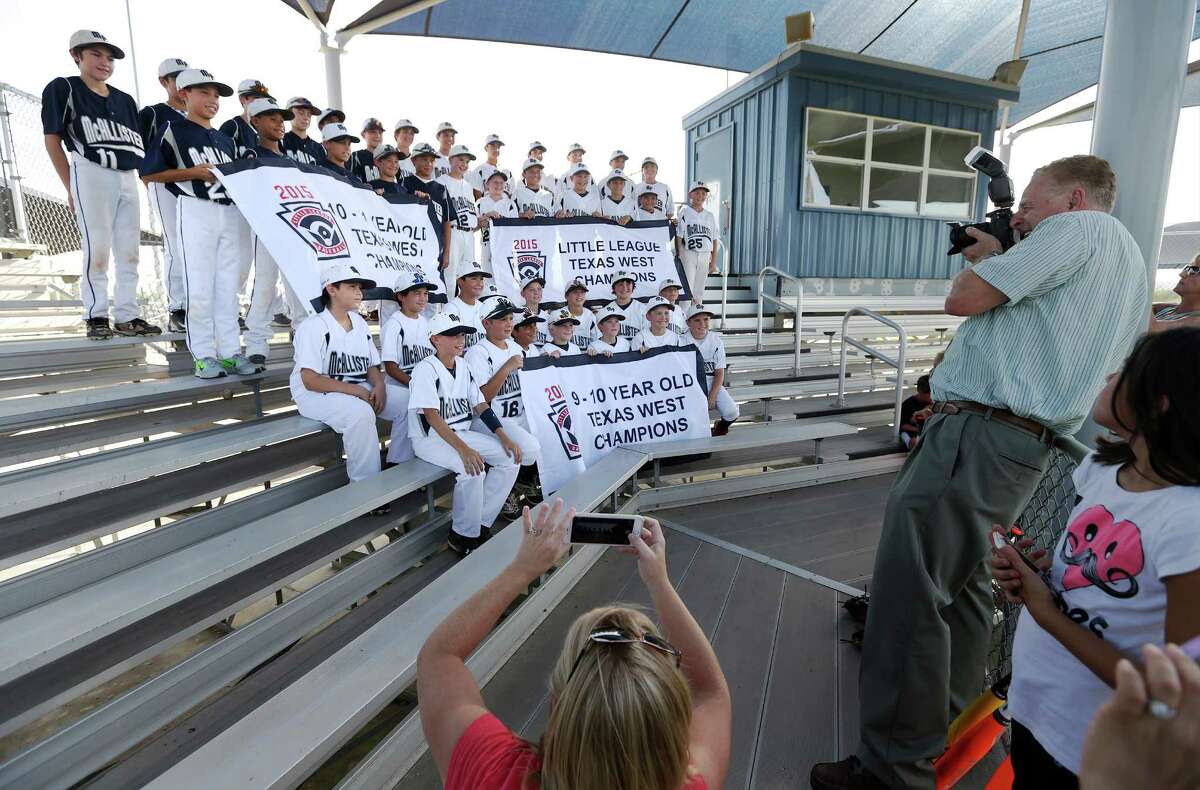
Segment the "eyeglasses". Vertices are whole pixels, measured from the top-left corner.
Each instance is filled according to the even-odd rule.
[[[629,644],[640,643],[674,657],[676,669],[680,667],[682,658],[682,652],[662,638],[652,634],[646,634],[639,636],[635,636],[622,629],[616,628],[603,628],[594,630],[589,634],[588,642],[581,651],[572,667],[567,679],[568,684],[580,664],[589,647],[593,643],[606,644]]]

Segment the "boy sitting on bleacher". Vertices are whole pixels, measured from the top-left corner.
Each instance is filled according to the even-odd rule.
[[[926,416],[925,410],[933,404],[929,375],[923,375],[917,380],[917,392],[903,401],[901,407],[899,439],[905,449],[911,451],[916,445],[919,440]]]
[[[401,463],[414,457],[412,442],[409,436],[407,414],[411,373],[416,364],[435,352],[428,339],[428,322],[425,315],[430,293],[440,289],[437,282],[428,280],[419,272],[401,272],[395,286],[395,296],[400,308],[384,321],[381,331],[381,355],[386,375],[387,395],[387,410],[397,415],[393,422],[387,459],[389,463]]]

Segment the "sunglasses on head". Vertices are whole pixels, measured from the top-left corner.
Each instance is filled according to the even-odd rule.
[[[581,651],[570,671],[567,681],[569,683],[591,644],[630,644],[639,643],[674,657],[676,669],[681,666],[682,652],[662,638],[652,634],[647,634],[636,636],[622,629],[613,627],[595,629],[589,634],[588,642]]]
[[[1200,272],[1200,264],[1192,264],[1182,268],[1180,276],[1187,277],[1195,275]]]

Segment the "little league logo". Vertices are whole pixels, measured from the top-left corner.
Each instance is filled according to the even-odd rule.
[[[527,278],[534,277],[545,278],[546,255],[536,251],[526,251],[522,250],[509,257],[510,268],[515,274],[518,283]]]
[[[281,203],[281,210],[276,214],[316,253],[318,262],[350,257],[346,240],[334,215],[318,203],[309,201]]]
[[[553,425],[555,429],[568,460],[576,460],[582,457],[581,447],[577,438],[572,431],[572,419],[565,400],[556,400],[549,404],[550,411],[547,416]]]

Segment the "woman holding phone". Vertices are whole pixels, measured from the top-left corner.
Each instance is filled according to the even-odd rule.
[[[579,616],[571,627],[550,678],[551,708],[545,733],[539,742],[523,741],[486,709],[479,688],[464,662],[519,594],[566,555],[574,512],[557,499],[551,507],[544,503],[532,514],[524,508],[522,541],[514,559],[499,575],[459,607],[430,636],[418,657],[418,690],[424,734],[447,790],[613,790],[697,790],[722,787],[729,760],[731,721],[730,693],[712,647],[672,586],[667,574],[665,541],[659,522],[646,517],[621,551],[637,558],[639,574],[649,591],[662,631],[641,611],[615,606],[602,607]]]

